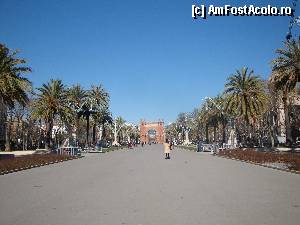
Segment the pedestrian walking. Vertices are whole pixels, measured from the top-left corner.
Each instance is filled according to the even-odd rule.
[[[164,147],[165,159],[170,159],[170,152],[171,148],[170,150],[170,144],[168,139],[167,138],[164,144]]]

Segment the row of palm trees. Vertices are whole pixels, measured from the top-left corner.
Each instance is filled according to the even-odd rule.
[[[206,97],[204,102],[199,109],[195,109],[192,113],[183,113],[179,114],[176,122],[168,126],[167,133],[171,138],[182,138],[183,133],[181,128],[187,126],[191,128],[190,133],[190,137],[195,140],[204,140],[208,142],[221,142],[226,143],[229,137],[230,130],[234,130],[239,142],[243,145],[249,146],[258,145],[269,145],[273,146],[280,141],[278,137],[282,128],[285,133],[285,143],[289,145],[295,143],[297,136],[300,136],[294,128],[296,132],[293,136],[291,124],[299,130],[299,109],[295,106],[295,102],[299,101],[299,93],[297,93],[300,75],[300,39],[285,42],[285,48],[276,50],[278,56],[272,62],[272,73],[267,81],[263,80],[250,69],[246,67],[241,68],[228,77],[223,93],[215,97],[211,98]]]
[[[44,121],[45,127],[45,148],[48,149],[52,147],[52,134],[54,122],[59,123],[66,127],[69,141],[73,139],[72,134],[74,130],[76,134],[75,138],[72,142],[76,145],[78,144],[80,135],[80,119],[84,119],[86,122],[86,134],[85,145],[88,146],[91,144],[89,139],[90,129],[90,119],[93,123],[92,142],[94,145],[96,141],[96,130],[97,126],[102,126],[106,123],[111,123],[111,117],[108,109],[109,105],[109,95],[101,85],[97,86],[92,85],[90,90],[85,90],[79,85],[75,85],[69,88],[64,85],[61,80],[51,80],[48,83],[37,89],[36,97],[32,102],[32,114],[34,118]],[[80,144],[83,144],[82,140]]]
[[[12,51],[4,45],[0,43],[0,142],[5,142],[5,150],[10,151],[13,143],[16,146],[18,142],[23,142],[23,146],[29,136],[31,141],[31,148],[44,146],[47,150],[58,144],[54,137],[53,132],[54,125],[64,129],[68,139],[76,144],[81,144],[89,145],[96,142],[97,127],[105,128],[105,123],[112,123],[112,119],[109,110],[109,95],[102,85],[96,86],[92,85],[90,89],[86,90],[79,85],[74,85],[68,88],[60,79],[53,79],[34,90],[30,81],[23,75],[32,71],[26,64],[26,60],[18,58],[18,51]],[[92,124],[92,142],[89,137],[90,131],[90,120]],[[82,132],[83,122],[85,121],[86,125],[86,132]],[[86,133],[85,141],[80,138],[82,133]],[[34,140],[37,143],[33,144]],[[39,138],[34,137],[39,136]]]

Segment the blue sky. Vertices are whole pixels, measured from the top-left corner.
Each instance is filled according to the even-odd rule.
[[[111,110],[114,116],[122,115],[128,122],[138,122],[143,118],[152,122],[161,118],[166,122],[174,121],[178,113],[190,111],[199,106],[204,96],[214,96],[222,91],[227,77],[237,69],[246,66],[254,69],[255,73],[267,78],[270,73],[270,62],[275,56],[275,49],[282,47],[290,17],[209,17],[205,20],[200,19],[194,20],[191,16],[191,5],[202,1],[180,0],[157,0],[145,1],[129,0],[125,1],[97,0],[64,1],[58,0],[0,0],[0,42],[5,43],[9,48],[21,50],[21,56],[27,58],[34,72],[28,76],[36,87],[52,78],[59,78],[69,85],[78,83],[87,88],[92,84],[102,83],[111,94]],[[221,6],[227,4],[242,6],[246,4],[261,6],[270,4],[274,6],[290,6],[292,1],[261,0],[245,1],[212,1],[206,0],[205,3]]]

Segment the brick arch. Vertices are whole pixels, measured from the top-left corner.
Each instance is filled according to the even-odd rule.
[[[144,121],[141,121],[140,128],[140,136],[141,142],[149,143],[148,131],[152,129],[156,131],[156,142],[160,144],[162,144],[164,141],[164,122],[161,121],[157,122],[152,122],[148,123]]]

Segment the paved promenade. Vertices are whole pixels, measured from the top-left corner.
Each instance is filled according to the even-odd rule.
[[[197,225],[201,224],[206,225],[216,224],[223,225],[300,225],[300,175],[292,174],[226,159],[215,157],[205,153],[199,153],[182,150],[175,150],[171,152],[171,160],[164,160],[162,145],[153,145],[128,151],[123,150],[104,154],[87,155],[85,158],[0,176],[0,225]]]

